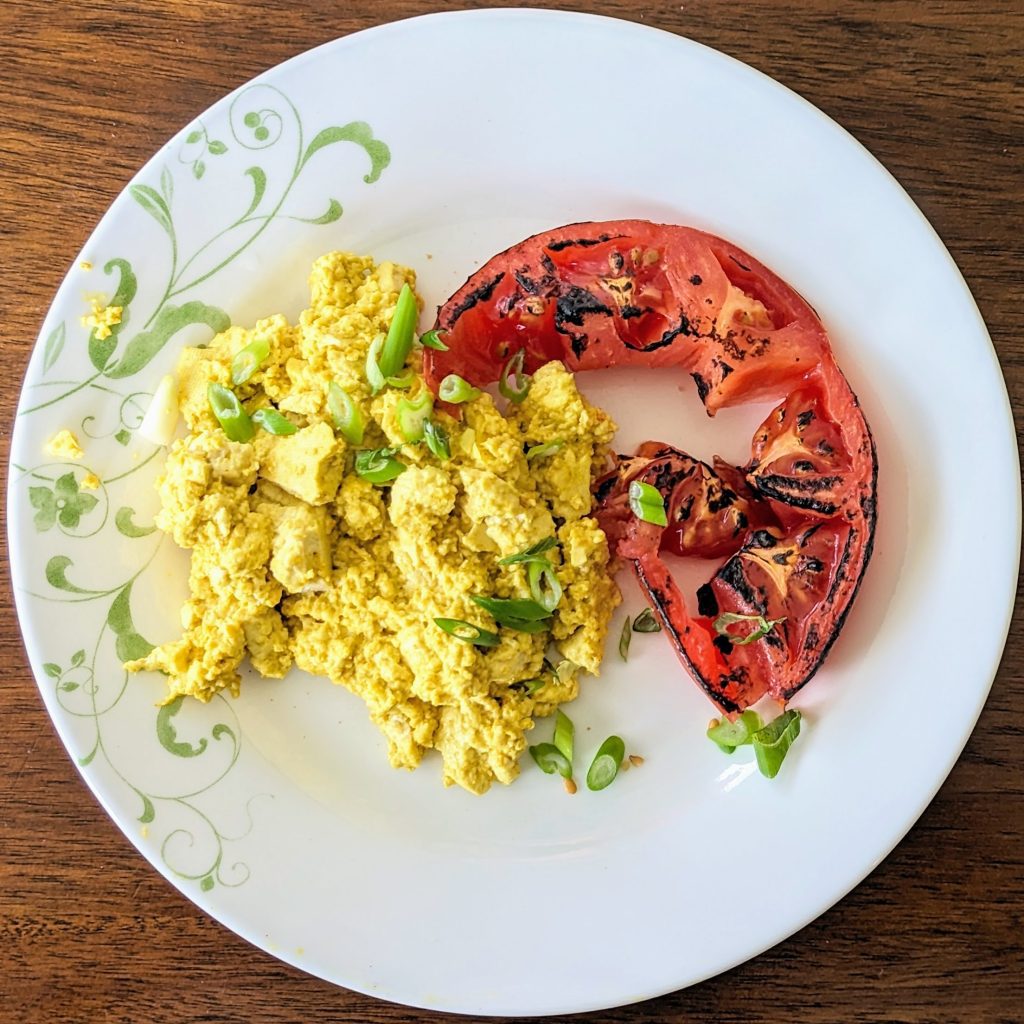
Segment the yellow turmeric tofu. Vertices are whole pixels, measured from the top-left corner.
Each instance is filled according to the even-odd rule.
[[[127,667],[165,672],[168,701],[184,694],[206,701],[221,691],[239,694],[245,659],[262,676],[281,679],[293,665],[350,689],[364,701],[371,720],[386,738],[391,765],[413,770],[429,755],[439,761],[442,782],[476,793],[515,779],[535,720],[578,695],[581,672],[597,674],[619,592],[610,573],[608,543],[591,513],[590,481],[605,468],[615,424],[579,394],[572,375],[558,362],[539,368],[523,404],[503,409],[487,392],[463,406],[461,420],[431,406],[415,348],[406,360],[410,375],[376,390],[367,378],[368,353],[387,333],[404,284],[416,285],[412,270],[346,253],[330,253],[313,264],[310,306],[293,325],[277,315],[246,329],[234,325],[203,348],[184,350],[178,368],[179,405],[190,433],[172,445],[157,486],[162,505],[155,522],[191,554],[190,597],[182,612],[183,633]],[[445,435],[449,458],[409,435],[409,405],[418,403]],[[218,418],[208,399],[211,383],[230,389],[242,413],[230,424]],[[499,610],[509,599],[539,615],[530,628],[503,618]],[[339,387],[349,403],[346,423],[338,421],[336,404]],[[526,450],[541,443],[551,447],[546,457],[526,459]],[[256,363],[240,375],[235,364],[244,349]],[[545,550],[524,561],[515,557],[538,545]]]

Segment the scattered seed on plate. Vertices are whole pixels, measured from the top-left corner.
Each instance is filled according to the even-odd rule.
[[[571,778],[563,778],[563,785],[566,792],[570,795],[576,794],[578,787],[575,781]]]

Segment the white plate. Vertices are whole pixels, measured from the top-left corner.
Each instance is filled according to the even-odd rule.
[[[153,158],[103,219],[59,291],[30,364],[15,431],[8,501],[13,574],[26,644],[44,699],[69,753],[110,815],[159,871],[217,920],[282,959],[347,987],[418,1006],[491,1014],[539,1014],[607,1007],[677,989],[732,966],[786,937],[836,902],[889,852],[930,801],[966,742],[989,688],[1008,628],[1019,554],[1019,474],[1009,404],[992,347],[967,288],[940,241],[896,182],[847,134],[802,100],[744,65],[686,40],[623,22],[541,11],[491,11],[424,17],[353,35],[295,59],[243,87],[184,129]],[[880,462],[880,521],[875,558],[847,626],[825,667],[797,701],[809,724],[779,778],[768,783],[745,758],[727,759],[702,737],[711,707],[679,669],[662,637],[636,637],[628,667],[611,651],[606,670],[573,708],[584,758],[612,730],[647,760],[605,792],[565,797],[557,781],[528,769],[514,786],[479,798],[441,788],[436,763],[410,775],[393,772],[359,702],[343,691],[308,677],[246,682],[243,697],[158,715],[159,678],[125,679],[119,659],[142,641],[174,638],[188,562],[155,532],[131,537],[152,520],[158,453],[134,434],[141,408],[182,345],[209,337],[208,327],[184,328],[129,377],[101,376],[91,364],[81,319],[86,291],[114,291],[122,272],[108,260],[127,259],[139,286],[114,357],[120,359],[158,309],[208,303],[242,324],[274,311],[299,312],[310,260],[332,247],[367,251],[416,266],[428,302],[441,302],[481,260],[533,231],[567,221],[638,216],[702,226],[736,241],[790,280],[819,310],[876,435]],[[708,422],[686,381],[614,371],[582,379],[586,390],[620,420],[620,449],[651,436],[741,460],[762,409],[739,409]],[[66,425],[86,439],[86,459],[69,467],[43,454],[43,442]],[[977,559],[979,496],[984,495],[985,558]],[[104,481],[95,493],[79,488],[87,468]],[[625,612],[640,608],[639,594],[627,578]],[[346,133],[318,133],[354,121],[371,126]],[[951,627],[967,602],[972,628]],[[331,142],[302,162],[314,139]]]

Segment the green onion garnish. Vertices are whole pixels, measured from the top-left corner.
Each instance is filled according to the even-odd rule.
[[[788,751],[800,732],[801,713],[793,708],[784,712],[753,735],[752,741],[759,770],[766,778],[775,778]]]
[[[433,410],[433,396],[429,391],[425,390],[414,399],[404,398],[399,399],[396,410],[396,418],[400,432],[404,440],[411,443],[420,441],[424,438],[425,426]]]
[[[749,615],[727,612],[718,616],[713,623],[713,627],[719,635],[725,637],[734,645],[742,646],[763,638],[777,625],[785,621],[785,617],[774,619],[767,619],[762,615]],[[751,623],[756,627],[749,634],[739,635],[729,631],[728,626],[739,623]]]
[[[614,735],[607,738],[599,749],[588,771],[586,780],[588,788],[594,791],[606,788],[615,778],[625,755],[624,743],[620,737]]]
[[[573,759],[574,739],[574,723],[560,710],[557,710],[556,717],[553,744],[571,765]]]
[[[386,381],[385,376],[379,365],[379,359],[385,340],[385,335],[377,335],[370,344],[367,354],[365,369],[367,380],[370,386],[371,393],[375,395],[385,387]]]
[[[764,726],[759,715],[756,711],[748,709],[740,714],[734,721],[723,720],[707,730],[707,737],[718,745],[723,752],[730,754],[739,746],[751,743],[753,735]]]
[[[415,330],[419,313],[415,295],[407,283],[402,286],[388,332],[379,357],[379,369],[385,378],[394,377],[401,371],[412,348],[415,338]]]
[[[439,329],[432,329],[420,336],[420,342],[424,347],[440,351],[448,351],[448,347],[444,342],[440,340],[440,334],[445,332]]]
[[[510,358],[503,369],[498,384],[499,391],[502,396],[516,404],[521,403],[525,398],[529,390],[530,380],[529,376],[523,372],[525,357],[525,350],[521,349]]]
[[[460,619],[444,618],[434,618],[434,623],[447,633],[460,640],[481,647],[493,647],[499,645],[500,639],[496,633],[479,627]]]
[[[621,659],[624,661],[628,660],[628,655],[631,638],[631,624],[630,617],[626,616],[619,639],[618,649]]]
[[[549,537],[538,542],[521,552],[499,560],[498,564],[504,566],[535,561],[546,552],[557,545],[555,537]],[[542,561],[548,561],[545,557]]]
[[[444,428],[429,418],[424,424],[423,431],[425,441],[428,448],[437,458],[447,462],[451,457],[451,449],[448,435]]]
[[[386,383],[392,387],[403,390],[407,390],[411,387],[415,380],[415,375],[412,369],[407,369],[400,374],[395,376],[389,376],[385,378]]]
[[[660,632],[662,627],[653,614],[651,609],[647,607],[638,614],[633,621],[632,627],[633,631],[641,633],[653,633]]]
[[[644,521],[660,526],[667,526],[667,519],[663,499],[659,491],[651,485],[635,480],[630,484],[628,494],[630,506],[635,516]]]
[[[268,339],[262,335],[256,337],[251,343],[238,351],[232,359],[231,368],[231,376],[233,384],[237,386],[244,383],[261,367],[268,357],[270,352],[270,344]]]
[[[392,481],[408,467],[395,457],[399,449],[395,447],[384,447],[376,449],[359,451],[356,455],[355,464],[355,472],[361,477],[374,484],[382,484]]]
[[[470,385],[468,381],[456,374],[449,374],[441,381],[438,391],[438,396],[443,401],[453,404],[465,403],[476,399],[482,393],[479,389]]]
[[[538,558],[530,560],[527,564],[528,579],[533,599],[550,613],[554,611],[561,599],[563,593],[563,589],[555,573],[554,568],[546,558]]]
[[[214,414],[228,438],[239,443],[249,441],[255,433],[255,426],[233,391],[222,385],[211,382],[208,386],[208,401]]]
[[[537,677],[532,679],[521,681],[513,686],[521,686],[525,689],[526,693],[531,695],[535,693],[546,684],[549,680],[542,677]]]
[[[528,460],[546,457],[555,453],[562,448],[565,443],[563,439],[557,439],[548,442],[529,447],[525,453]]]
[[[328,389],[328,407],[332,417],[335,429],[348,443],[355,445],[362,443],[364,432],[364,419],[359,407],[348,393],[336,383],[332,381]]]
[[[252,414],[252,422],[267,432],[274,435],[290,435],[296,433],[298,427],[277,410],[270,408],[260,408]]]
[[[571,765],[562,752],[553,743],[542,743],[529,746],[529,752],[540,769],[547,774],[558,774],[567,779],[571,778],[572,774]]]
[[[533,600],[516,598],[508,599],[492,598],[476,595],[471,595],[471,599],[474,603],[488,611],[499,625],[505,624],[510,620],[514,622],[531,622],[549,618],[551,612],[541,604]]]

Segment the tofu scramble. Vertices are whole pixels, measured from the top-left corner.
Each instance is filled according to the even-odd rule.
[[[487,392],[461,406],[461,420],[434,408],[431,419],[447,433],[451,458],[440,458],[424,443],[407,443],[400,421],[401,401],[427,400],[419,348],[410,353],[411,387],[387,387],[374,395],[367,379],[367,355],[374,340],[388,330],[403,283],[416,284],[412,270],[337,251],[316,260],[310,277],[311,305],[292,326],[281,314],[259,321],[250,331],[233,325],[205,347],[184,349],[177,369],[179,402],[189,433],[173,444],[157,484],[161,503],[156,524],[191,554],[190,596],[182,611],[183,635],[127,666],[166,673],[168,702],[184,694],[206,702],[221,691],[238,695],[244,658],[263,676],[281,679],[293,665],[347,687],[365,702],[371,719],[386,737],[391,765],[413,770],[431,748],[440,753],[444,783],[478,793],[515,779],[534,719],[577,697],[580,673],[598,673],[611,615],[621,598],[610,572],[608,543],[591,513],[591,481],[606,465],[615,423],[582,397],[561,362],[548,363],[532,376],[526,397],[503,412]],[[541,633],[502,627],[472,597],[530,599],[529,565],[499,563],[545,540],[557,542],[545,553],[563,593]],[[257,430],[249,442],[230,441],[211,408],[210,384],[230,386],[248,414],[275,408],[296,430],[286,435]],[[365,437],[355,446],[340,436],[327,399],[332,382],[344,389],[365,422]],[[356,471],[356,451],[390,446],[405,469],[387,483],[374,484]],[[442,630],[435,618],[461,619],[498,636],[495,646],[481,647]],[[267,354],[245,383],[232,386],[232,359],[255,340]]]

